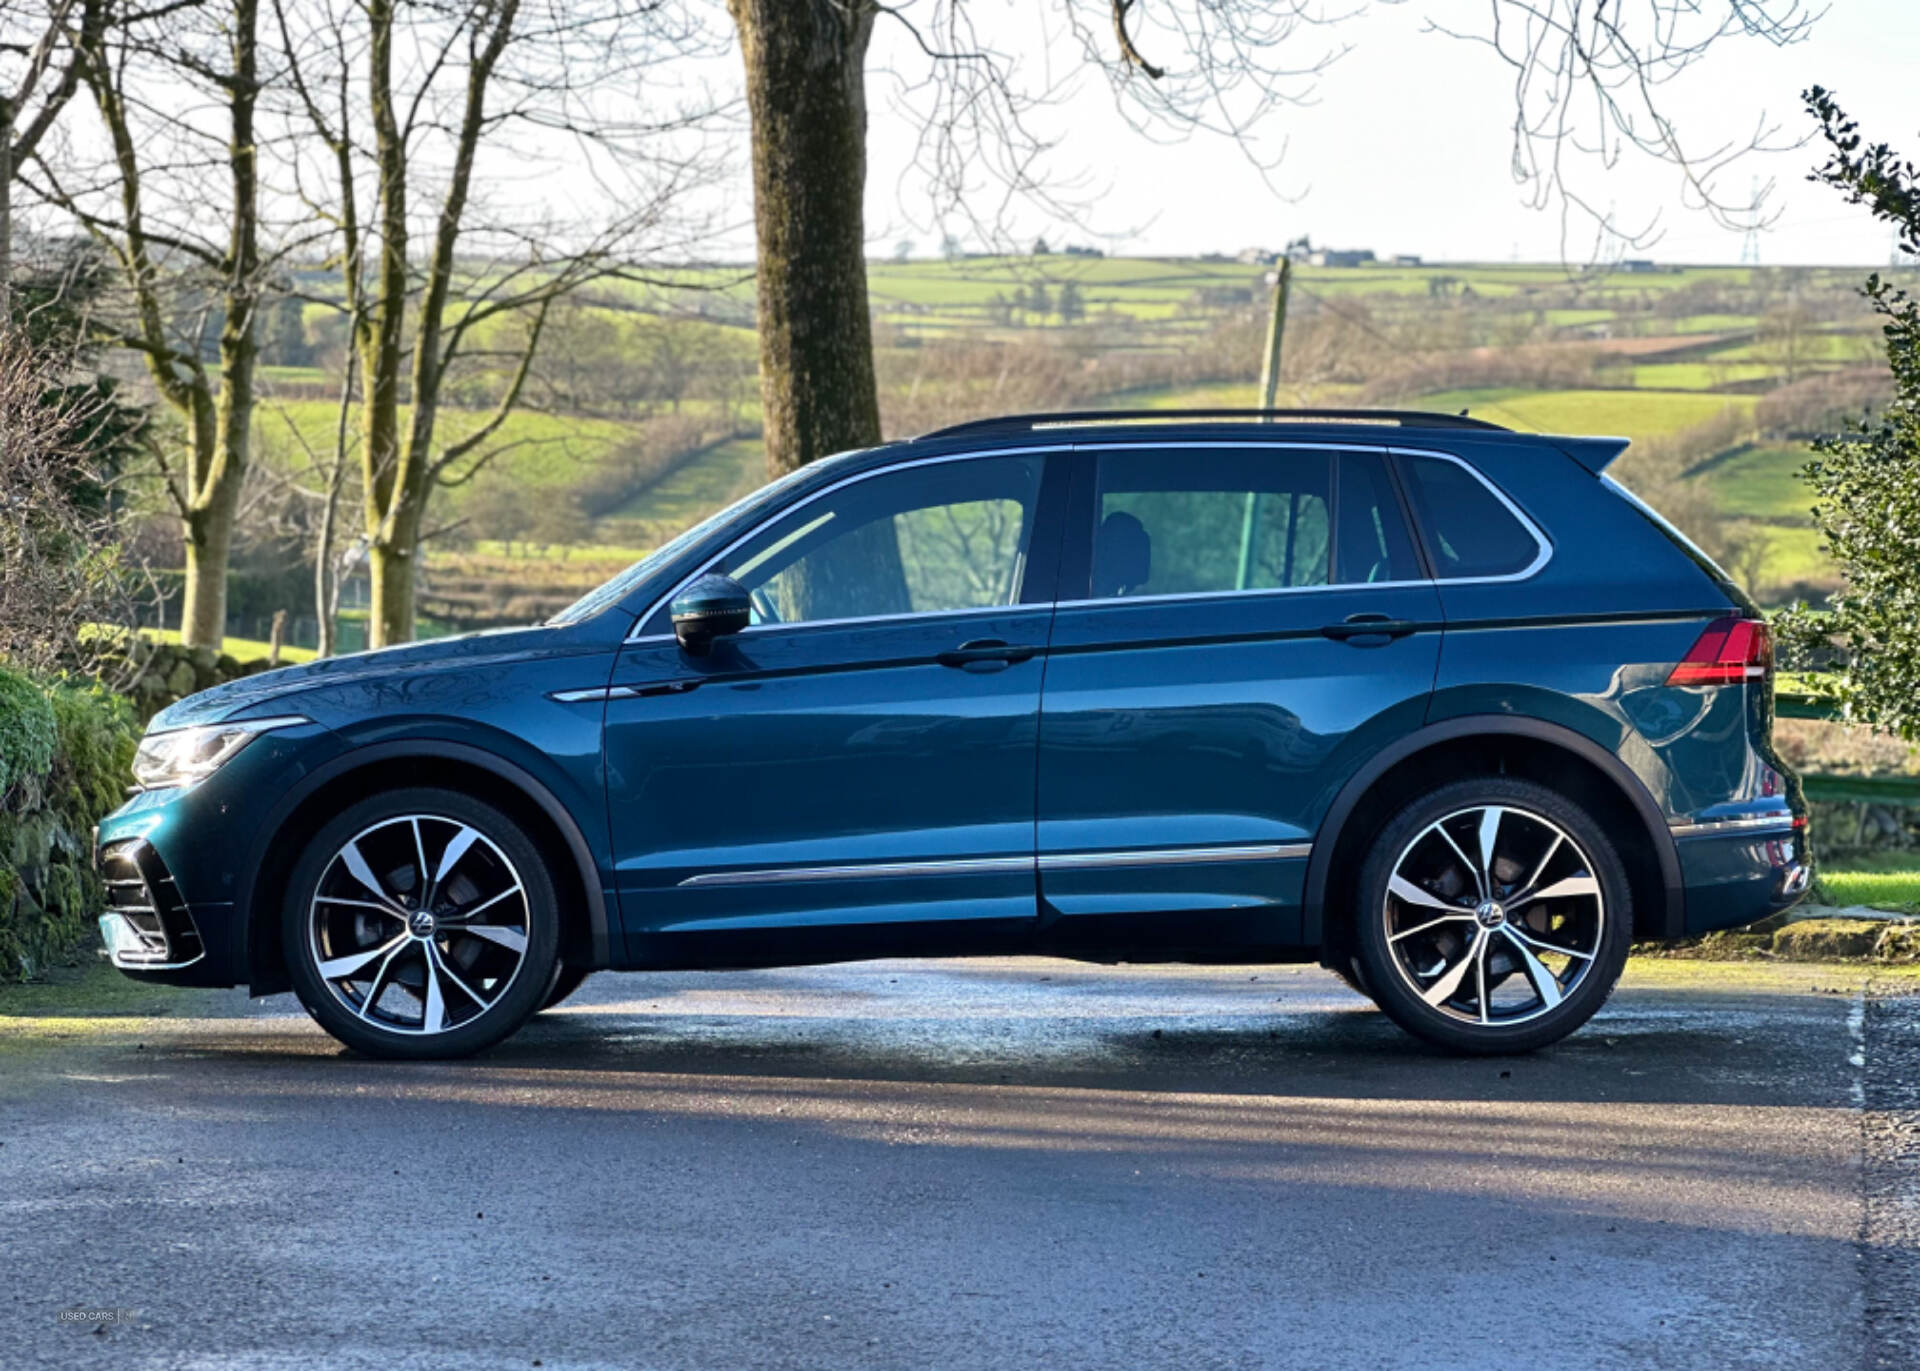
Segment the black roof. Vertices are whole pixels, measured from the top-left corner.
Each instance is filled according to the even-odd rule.
[[[970,421],[917,436],[914,442],[995,435],[1024,435],[1051,428],[1139,427],[1169,427],[1214,423],[1383,426],[1410,429],[1434,429],[1508,433],[1513,430],[1465,414],[1381,409],[1213,409],[1097,410],[1026,413]]]

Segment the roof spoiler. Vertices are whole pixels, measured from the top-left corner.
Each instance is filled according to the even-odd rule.
[[[1599,475],[1629,447],[1631,439],[1620,437],[1557,437],[1552,440],[1568,455],[1593,474]]]

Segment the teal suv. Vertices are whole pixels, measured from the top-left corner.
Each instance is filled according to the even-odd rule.
[[[1719,568],[1604,472],[1624,441],[1515,434],[1462,416],[1324,412],[1033,415],[975,423],[822,461],[781,479],[685,533],[548,622],[286,668],[196,694],[155,718],[135,762],[138,791],[97,833],[110,905],[100,921],[115,965],[147,980],[295,992],[323,1028],[359,1052],[396,1058],[460,1055],[494,1044],[599,969],[740,968],[881,957],[1037,953],[1095,960],[1320,961],[1416,1036],[1461,1052],[1518,1052],[1559,1040],[1603,1005],[1633,940],[1676,939],[1751,921],[1796,902],[1811,876],[1800,787],[1771,747],[1771,657],[1765,621]]]

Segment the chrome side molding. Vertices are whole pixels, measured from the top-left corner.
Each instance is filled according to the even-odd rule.
[[[1312,851],[1311,842],[1204,847],[1110,850],[1078,853],[900,862],[887,862],[698,873],[678,882],[679,888],[706,888],[799,882],[987,874],[1000,872],[1072,870],[1214,862],[1307,858]]]
[[[1040,870],[1072,870],[1156,865],[1305,858],[1311,854],[1312,843],[1295,843],[1154,849],[1129,849],[1043,855],[1037,860]]]
[[[880,862],[846,865],[747,870],[696,874],[679,882],[679,887],[718,887],[792,882],[944,875],[961,875],[1033,870],[1033,860],[1030,856],[907,862]]]

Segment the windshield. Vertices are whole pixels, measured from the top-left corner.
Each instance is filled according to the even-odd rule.
[[[772,501],[815,468],[803,466],[752,492],[677,535],[623,571],[544,622],[550,625],[567,625],[590,618],[622,600],[632,589],[724,523]]]

